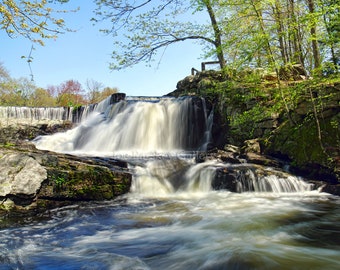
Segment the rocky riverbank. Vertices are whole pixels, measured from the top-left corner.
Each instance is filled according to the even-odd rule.
[[[177,89],[167,95],[172,96],[194,95],[205,97],[210,102],[214,109],[213,140],[213,147],[222,151],[229,144],[235,145],[242,149],[249,148],[249,143],[256,147],[252,152],[261,156],[265,155],[273,159],[281,160],[294,173],[306,178],[328,183],[327,191],[340,195],[340,78],[329,78],[325,80],[310,80],[290,81],[271,79],[262,74],[257,73],[250,70],[246,72],[230,74],[220,71],[213,71],[209,70],[189,76],[178,82]]]
[[[65,123],[53,125],[46,124],[34,126],[20,123],[20,125],[9,125],[0,129],[0,216],[28,215],[54,207],[73,203],[74,201],[107,200],[113,199],[120,195],[129,191],[131,182],[131,175],[127,168],[127,164],[121,161],[110,159],[105,159],[90,157],[76,157],[71,155],[59,154],[51,152],[37,150],[34,145],[26,140],[39,135],[50,133],[67,129],[71,126],[70,123]]]

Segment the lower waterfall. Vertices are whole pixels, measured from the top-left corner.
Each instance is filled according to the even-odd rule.
[[[270,168],[258,168],[254,170],[251,165],[243,164],[238,165],[221,163],[215,160],[199,163],[195,163],[193,158],[189,159],[172,158],[171,160],[167,159],[161,159],[149,160],[142,165],[132,166],[134,173],[134,180],[131,192],[137,194],[142,194],[143,196],[160,197],[184,193],[188,194],[205,193],[212,191],[216,180],[215,176],[218,169],[231,170],[235,172],[235,176],[233,180],[229,179],[224,181],[234,182],[228,186],[238,193],[245,192],[255,192],[280,193],[309,192],[314,189],[314,185],[305,181],[298,177]],[[216,189],[222,189],[217,187]]]

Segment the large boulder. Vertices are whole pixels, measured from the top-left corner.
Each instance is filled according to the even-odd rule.
[[[114,160],[78,157],[36,150],[31,145],[26,147],[21,146],[9,147],[0,147],[0,199],[2,203],[0,205],[0,216],[10,216],[19,213],[31,213],[31,211],[43,211],[48,208],[57,206],[61,204],[68,204],[75,201],[108,200],[113,199],[129,191],[131,183],[131,175],[128,170],[125,162]]]
[[[5,197],[14,198],[22,198],[17,201],[28,201],[33,200],[40,188],[42,183],[47,177],[47,170],[43,166],[38,163],[36,159],[26,154],[22,153],[5,153],[0,159],[0,197],[7,198]]]

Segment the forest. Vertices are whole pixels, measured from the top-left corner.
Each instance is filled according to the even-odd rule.
[[[97,103],[113,93],[117,93],[118,89],[114,87],[106,87],[100,82],[93,80],[87,80],[84,88],[77,80],[70,79],[57,85],[50,85],[45,89],[35,85],[34,81],[24,77],[17,79],[11,77],[9,72],[6,69],[3,64],[0,63],[0,106],[18,106],[41,107],[73,107],[81,105]]]

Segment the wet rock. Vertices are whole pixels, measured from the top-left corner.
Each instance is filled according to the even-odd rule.
[[[49,152],[22,148],[16,146],[14,147],[0,148],[0,201],[0,215],[10,215],[20,212],[29,213],[38,209],[43,210],[49,207],[54,207],[63,202],[67,204],[77,201],[104,200],[110,200],[129,191],[131,183],[131,175],[125,162],[114,160],[108,160],[102,161],[98,159],[82,157],[77,157]]]
[[[23,153],[7,153],[0,158],[0,197],[12,197],[18,204],[22,204],[22,200],[19,198],[23,198],[25,202],[26,201],[35,197],[37,193],[40,188],[42,183],[47,177],[47,173],[46,169],[42,166],[33,158]]]
[[[6,125],[1,126],[0,131],[0,144],[19,144],[26,140],[32,140],[38,136],[43,135],[53,134],[59,132],[65,131],[72,128],[73,124],[71,122],[67,121],[56,123],[53,121],[48,122],[36,124],[37,125],[27,122],[21,122],[19,123],[11,122]]]
[[[212,184],[212,188],[215,190],[228,190],[232,192],[237,192],[238,190],[237,188],[238,184],[239,172],[231,168],[217,168],[214,179],[213,178]]]
[[[324,183],[322,186],[321,184],[320,191],[332,194],[339,196],[340,196],[340,184],[333,184],[333,185],[328,183]],[[320,182],[317,183],[320,185]]]
[[[216,190],[225,189],[234,192],[251,192],[255,191],[260,192],[292,192],[312,190],[317,188],[318,186],[309,181],[305,181],[286,172],[282,170],[255,164],[236,164],[229,166],[222,166],[216,170],[215,176],[212,182],[212,188]]]
[[[202,152],[197,154],[196,157],[196,162],[200,163],[203,162],[211,160],[216,160],[221,162],[233,164],[237,164],[242,162],[239,156],[240,155],[239,148],[235,146],[230,145],[226,145],[224,150],[218,149],[214,149],[207,152]]]
[[[258,139],[253,139],[251,140],[246,140],[244,143],[243,151],[246,153],[255,153],[260,154],[261,152],[261,148],[260,143]]]
[[[273,167],[278,168],[282,168],[285,164],[285,162],[281,160],[267,157],[268,156],[261,155],[257,153],[249,152],[248,152],[243,155],[241,155],[247,162],[260,165]]]

